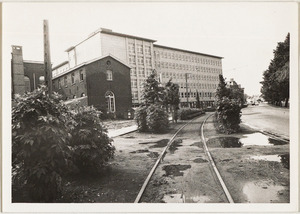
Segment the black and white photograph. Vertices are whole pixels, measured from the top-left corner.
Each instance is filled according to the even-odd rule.
[[[3,131],[2,152],[3,161],[2,206],[4,212],[247,212],[296,212],[298,208],[298,151],[298,4],[294,2],[144,2],[133,1],[129,2],[18,2],[2,4],[2,39]]]

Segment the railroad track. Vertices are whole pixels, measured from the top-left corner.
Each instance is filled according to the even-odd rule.
[[[218,182],[222,188],[223,193],[224,192],[229,203],[234,203],[234,202],[222,178],[215,164],[206,144],[206,141],[203,130],[204,129],[204,125],[207,120],[213,114],[209,114],[201,124],[200,130],[201,132],[201,140],[202,140],[205,153],[207,155],[209,162],[211,170],[212,168],[211,172],[214,173],[213,177],[216,177]],[[177,131],[172,137],[169,141],[166,146],[158,157],[157,160],[151,170],[144,182],[134,202],[135,203],[139,203],[141,198],[155,171],[166,154],[167,149],[169,148],[178,134],[188,125],[193,121],[198,118],[198,117],[191,120],[189,121],[177,130]],[[184,195],[182,195],[183,200],[184,199]],[[185,200],[182,201],[185,202]]]

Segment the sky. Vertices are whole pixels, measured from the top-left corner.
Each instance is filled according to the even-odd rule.
[[[77,3],[3,3],[3,61],[4,70],[10,70],[11,50],[11,45],[19,45],[23,47],[23,60],[43,61],[43,20],[48,19],[49,27],[51,58],[54,66],[66,60],[67,56],[66,49],[78,43],[88,37],[88,35],[100,28],[106,28],[111,29],[115,32],[123,33],[157,40],[157,44],[209,54],[223,57],[223,75],[228,80],[232,78],[245,89],[245,93],[249,95],[259,95],[260,91],[263,71],[267,69],[270,62],[273,57],[273,51],[276,47],[278,42],[283,42],[287,34],[295,30],[297,15],[296,3],[278,2],[216,2],[212,3],[204,2],[134,2],[123,3],[119,2]]]

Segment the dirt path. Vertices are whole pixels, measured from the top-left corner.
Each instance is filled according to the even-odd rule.
[[[158,156],[177,129],[185,123],[179,123],[177,124],[172,124],[168,133],[164,134],[156,134],[135,132],[122,136],[114,138],[113,144],[116,147],[115,158],[109,162],[109,166],[103,174],[99,175],[88,175],[81,177],[74,176],[69,178],[67,183],[65,181],[64,188],[63,197],[57,201],[66,203],[70,202],[81,203],[88,203],[92,202],[101,203],[133,203],[145,179],[155,162]]]

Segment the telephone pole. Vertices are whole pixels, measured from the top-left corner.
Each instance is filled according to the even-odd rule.
[[[52,93],[52,69],[50,53],[49,33],[49,31],[48,20],[43,20],[43,24],[44,42],[44,63],[45,81],[45,85],[47,86],[48,90],[48,95],[50,96]]]
[[[186,92],[187,104],[189,108],[189,100],[188,97],[189,99],[188,88],[188,80],[187,82],[188,77],[188,73],[185,73],[186,85]]]

